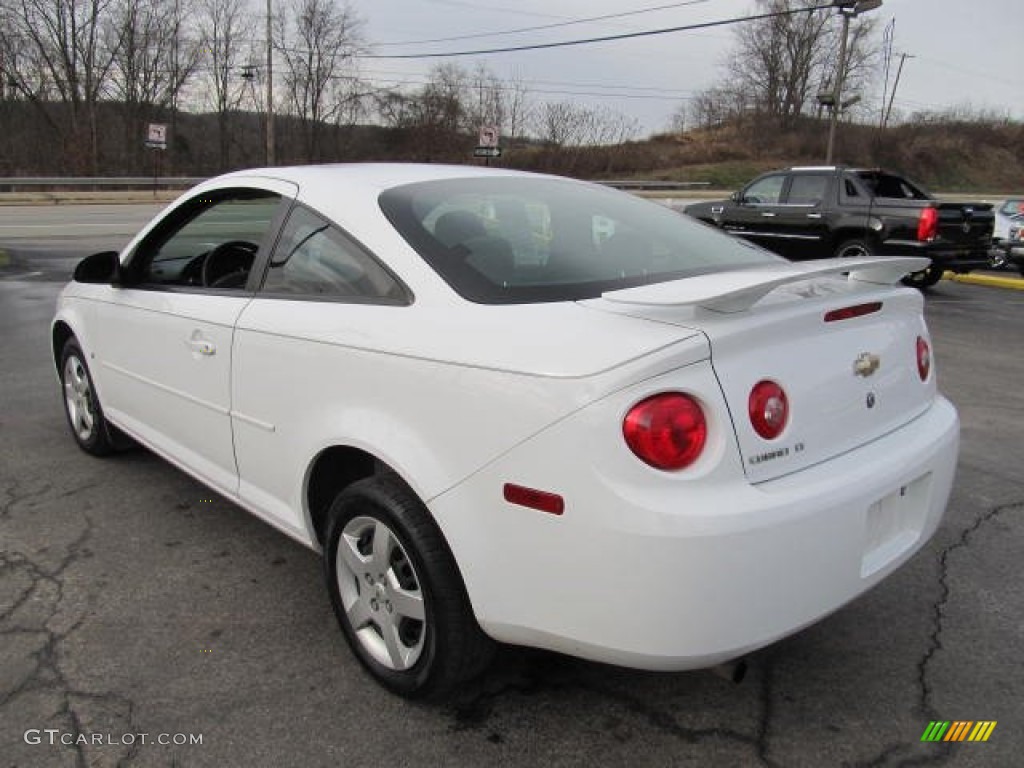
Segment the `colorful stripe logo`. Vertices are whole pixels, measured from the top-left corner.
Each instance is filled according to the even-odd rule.
[[[966,741],[975,742],[983,742],[988,741],[998,721],[931,721],[921,737],[921,742],[962,742]]]

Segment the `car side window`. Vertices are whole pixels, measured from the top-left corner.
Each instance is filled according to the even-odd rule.
[[[361,247],[352,241],[337,228],[305,207],[297,206],[291,213],[273,253],[262,289],[262,293],[359,300],[371,300],[389,303],[407,303],[407,293],[398,280]]]
[[[134,283],[149,287],[176,286],[242,290],[245,286],[257,252],[271,225],[280,200],[278,195],[260,190],[219,191],[216,195],[200,196],[186,203],[159,228],[150,234],[135,251],[130,268]]]
[[[829,177],[822,175],[793,175],[791,182],[787,199],[788,204],[801,205],[819,205],[824,199]]]
[[[778,204],[780,199],[785,179],[785,175],[772,175],[760,179],[751,184],[743,193],[743,202],[753,204]]]

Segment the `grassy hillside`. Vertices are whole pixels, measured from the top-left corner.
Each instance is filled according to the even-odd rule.
[[[876,127],[840,125],[834,162],[858,166],[882,166],[905,174],[933,190],[1007,194],[1024,192],[1024,124],[1008,122],[945,122],[913,123],[890,128],[880,137]],[[762,171],[790,165],[816,165],[824,162],[827,125],[814,121],[808,121],[788,131],[750,126],[734,125],[676,135],[662,135],[631,148],[632,166],[629,177],[710,182],[716,188],[735,188]]]

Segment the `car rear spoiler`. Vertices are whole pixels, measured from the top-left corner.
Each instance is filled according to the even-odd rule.
[[[856,258],[836,258],[793,263],[780,263],[703,275],[655,284],[606,292],[601,295],[605,300],[616,303],[652,306],[690,306],[723,313],[732,313],[744,311],[779,286],[831,275],[848,274],[848,280],[883,285],[894,284],[907,274],[927,269],[931,260],[923,257],[861,257]]]

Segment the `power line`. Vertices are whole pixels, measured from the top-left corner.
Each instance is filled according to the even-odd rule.
[[[687,0],[683,2],[679,2],[629,11],[547,24],[524,27],[501,31],[461,35],[449,37],[399,42],[374,43],[379,47],[391,47],[405,45],[415,45],[457,41],[487,37],[491,37],[545,30],[633,16],[675,8],[706,3],[711,0]]]
[[[649,91],[661,94],[668,93],[692,93],[692,89],[685,89],[651,86],[643,86],[621,83],[604,83],[554,80],[531,78],[521,78],[517,81],[525,85],[541,85],[564,86],[584,88],[613,89],[632,91]],[[428,75],[418,71],[405,70],[365,69],[360,71],[360,75],[364,75],[372,79],[379,79],[422,78],[424,83],[430,82]]]
[[[576,96],[603,99],[620,99],[677,102],[691,100],[695,97],[689,92],[676,95],[663,95],[644,93],[616,92],[607,92],[536,88],[532,88],[527,92],[531,95],[545,95]],[[430,80],[377,80],[372,82],[377,88],[392,88],[402,86],[430,85]],[[490,86],[490,90],[503,91],[515,91],[514,86],[504,85]]]
[[[745,22],[832,9],[835,5],[830,4],[779,11],[687,25],[649,30],[558,42],[452,52],[404,54],[358,54],[356,58],[375,59],[413,59],[444,58],[549,49],[653,36],[677,32],[711,28]]]

